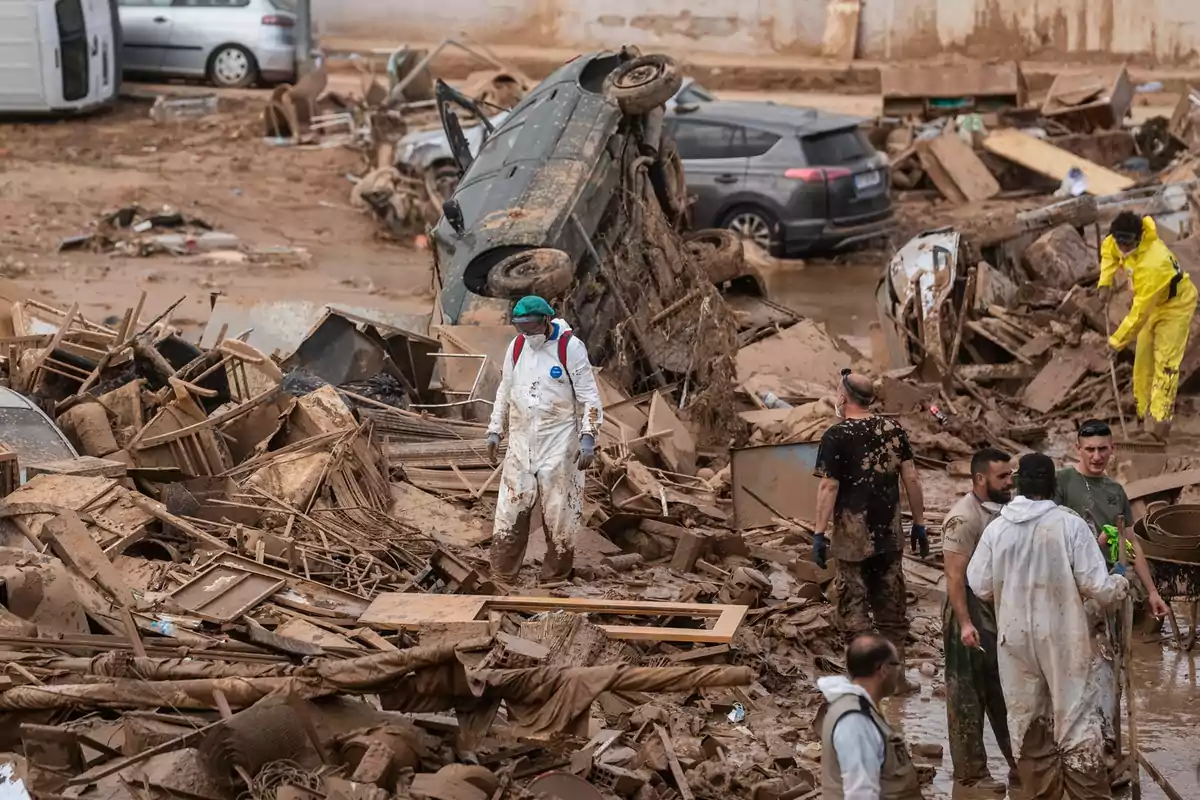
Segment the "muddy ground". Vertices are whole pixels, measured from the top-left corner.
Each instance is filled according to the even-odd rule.
[[[143,289],[148,292],[147,309],[154,312],[187,295],[172,319],[193,334],[204,324],[213,291],[250,299],[294,299],[342,302],[416,314],[430,311],[430,257],[412,241],[399,243],[379,238],[374,220],[349,207],[350,174],[363,172],[362,155],[349,150],[274,147],[261,139],[261,92],[223,92],[220,114],[184,124],[159,125],[149,119],[149,103],[123,100],[114,111],[79,120],[0,125],[0,274],[18,280],[58,306],[78,301],[82,312],[95,320],[121,314]],[[90,231],[101,214],[134,203],[150,209],[168,205],[235,235],[249,248],[293,247],[299,254],[275,264],[217,263],[205,256],[136,258],[89,252],[57,252],[62,239]],[[1141,650],[1137,671],[1143,734],[1150,756],[1187,797],[1200,796],[1194,768],[1195,748],[1186,740],[1199,712],[1195,658],[1151,645]],[[805,315],[830,323],[831,330],[865,351],[869,324],[875,319],[874,288],[888,250],[863,250],[834,259],[790,263],[774,277],[773,298]],[[921,695],[894,704],[890,711],[913,741],[945,741],[945,703],[934,690],[941,676],[924,682]],[[1018,203],[993,202],[978,208],[951,209],[924,195],[900,203],[901,231],[980,214],[1013,213]],[[835,98],[805,94],[778,98],[869,115],[873,97]],[[944,506],[967,486],[944,477],[929,488],[930,499]],[[949,755],[937,765],[936,796],[949,797]],[[1144,796],[1151,800],[1164,796],[1147,780]],[[738,92],[738,99],[767,99],[771,94]]]
[[[63,306],[78,298],[81,312],[96,320],[125,311],[143,288],[148,292],[147,309],[161,309],[187,294],[173,319],[186,326],[206,321],[210,293],[348,302],[416,313],[427,313],[431,301],[429,260],[423,251],[378,240],[373,220],[350,207],[348,172],[362,172],[361,155],[348,150],[282,148],[268,145],[262,139],[258,96],[222,97],[220,114],[182,124],[158,125],[149,118],[147,103],[123,100],[113,111],[78,120],[4,125],[0,130],[0,274],[17,279]],[[280,258],[281,265],[217,263],[206,257],[129,258],[88,252],[57,252],[61,239],[90,231],[100,214],[134,202],[146,208],[170,206],[235,235],[249,248],[289,247],[303,250],[312,258]]]

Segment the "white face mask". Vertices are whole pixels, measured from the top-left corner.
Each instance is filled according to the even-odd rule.
[[[526,335],[525,337],[526,345],[535,348],[540,348],[546,341],[548,337],[544,334],[537,334],[535,335]]]
[[[845,419],[844,410],[846,402],[845,398],[839,397],[835,402],[835,414],[838,419]]]

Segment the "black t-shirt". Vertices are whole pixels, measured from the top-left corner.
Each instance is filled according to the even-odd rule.
[[[819,447],[814,475],[837,480],[839,485],[834,511],[830,554],[839,560],[858,562],[875,555],[902,550],[899,483],[900,464],[913,459],[913,455],[907,434],[899,424],[885,417],[873,416],[868,418],[845,420],[829,428],[823,436]]]

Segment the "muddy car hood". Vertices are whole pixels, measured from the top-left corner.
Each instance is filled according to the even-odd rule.
[[[615,184],[605,187],[612,158],[607,151],[620,120],[620,109],[597,91],[584,90],[579,81],[589,64],[601,58],[618,58],[613,54],[599,54],[569,63],[533,90],[488,138],[452,196],[461,209],[465,231],[459,236],[443,216],[434,230],[442,281],[442,307],[448,322],[457,323],[470,294],[481,295],[486,291],[487,272],[501,259],[522,248],[547,246],[565,250],[577,263],[587,246],[569,221],[573,212],[590,234],[594,230]]]

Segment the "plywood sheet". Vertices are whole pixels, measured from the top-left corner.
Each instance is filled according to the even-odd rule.
[[[276,634],[303,642],[317,645],[323,648],[362,650],[362,646],[345,637],[319,627],[301,618],[293,618],[275,630]]]
[[[801,381],[833,389],[843,368],[851,366],[851,357],[839,348],[838,344],[819,323],[806,319],[778,334],[742,348],[737,355],[738,382],[744,384],[756,376],[775,376],[784,381]]]
[[[989,134],[984,140],[983,145],[988,151],[1053,179],[1062,181],[1072,167],[1080,167],[1086,178],[1088,194],[1103,196],[1120,193],[1134,186],[1136,182],[1117,173],[1015,129],[998,129]]]
[[[403,523],[412,526],[435,539],[442,544],[458,548],[469,548],[479,544],[491,536],[491,527],[478,517],[457,506],[407,483],[392,483],[391,488],[393,502],[389,515]]]
[[[810,521],[815,521],[816,495],[820,480],[813,475],[819,444],[814,442],[763,446],[734,450],[731,455],[731,482],[736,524],[739,530],[770,525],[778,512],[793,518]]]
[[[943,195],[956,202],[975,202],[992,198],[1000,192],[1000,184],[972,149],[956,134],[949,133],[918,145],[918,151],[923,165]]]
[[[1044,414],[1052,410],[1066,399],[1069,393],[1087,373],[1089,368],[1089,357],[1084,353],[1077,350],[1059,350],[1027,387],[1022,397],[1022,403],[1029,408]]]
[[[658,450],[669,471],[690,476],[696,473],[696,445],[691,433],[675,414],[668,399],[659,392],[655,392],[651,401],[647,434],[658,434],[670,431],[670,435],[657,439]]]

